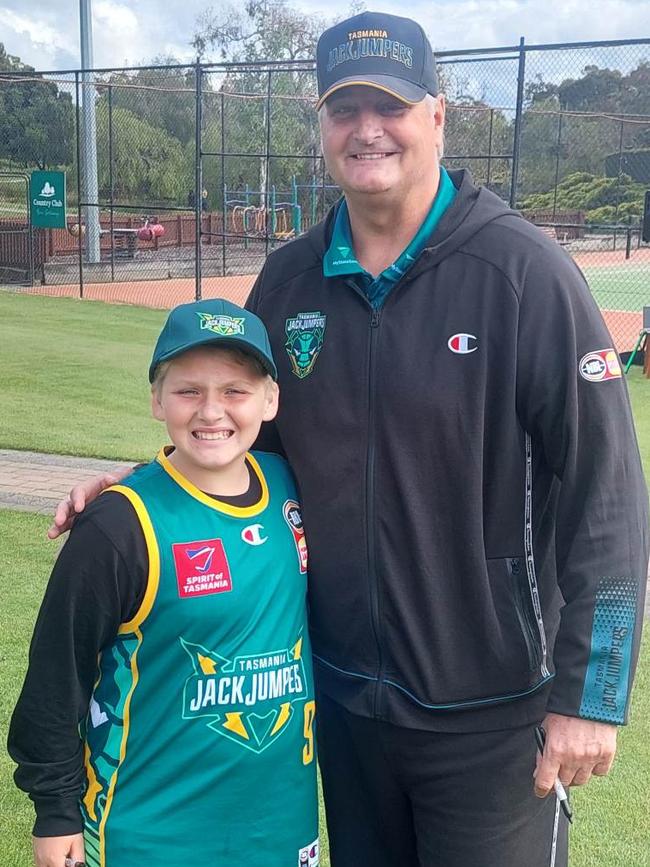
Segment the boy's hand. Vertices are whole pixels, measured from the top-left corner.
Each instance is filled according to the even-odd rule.
[[[73,835],[50,837],[32,837],[35,863],[36,867],[64,867],[66,857],[74,863],[84,863],[85,858],[83,833]]]
[[[58,503],[52,523],[47,533],[48,538],[54,539],[68,530],[73,526],[76,515],[82,512],[86,505],[93,500],[105,489],[121,481],[132,472],[131,467],[123,467],[111,473],[94,477],[74,487],[67,498]]]

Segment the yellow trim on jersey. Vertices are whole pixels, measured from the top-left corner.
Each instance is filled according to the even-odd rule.
[[[335,92],[344,88],[352,86],[366,86],[389,94],[405,104],[412,105],[417,104],[423,100],[410,100],[385,86],[364,80],[347,80],[343,82],[333,86],[324,93],[316,103],[316,110],[319,110],[325,101]]]
[[[142,642],[142,634],[137,625],[134,630],[130,630],[136,635],[137,643],[130,660],[130,664],[132,675],[132,683],[124,705],[123,730],[118,765],[112,776],[107,795],[103,816],[98,828],[100,853],[100,867],[106,867],[105,836],[105,827],[112,805],[112,801],[120,768],[125,758],[130,726],[130,704],[132,696],[139,680],[139,672],[137,664],[137,654]]]
[[[118,634],[134,634],[138,640],[130,660],[132,682],[124,704],[123,729],[118,766],[112,775],[101,820],[98,828],[100,861],[101,867],[106,867],[106,852],[105,827],[111,808],[119,770],[125,758],[130,726],[130,702],[139,679],[139,673],[137,665],[137,655],[143,639],[140,627],[150,613],[158,591],[160,579],[160,556],[158,544],[150,517],[144,503],[138,494],[128,486],[114,485],[107,489],[121,494],[127,498],[134,508],[144,535],[149,562],[146,589],[142,602],[134,616],[118,628]]]
[[[146,544],[149,564],[147,581],[145,593],[139,608],[131,620],[120,625],[117,634],[126,634],[134,632],[145,620],[151,611],[157,594],[160,578],[160,555],[157,541],[149,514],[141,498],[135,491],[128,487],[120,485],[115,485],[106,490],[119,492],[129,500],[135,511],[142,529]]]
[[[269,492],[266,480],[259,464],[250,453],[246,453],[246,460],[250,465],[259,480],[261,487],[261,495],[258,502],[248,507],[239,507],[225,503],[206,494],[199,489],[175,468],[168,458],[164,446],[159,452],[156,459],[175,482],[188,493],[203,504],[219,512],[235,517],[248,518],[259,514],[268,506],[269,498]]]

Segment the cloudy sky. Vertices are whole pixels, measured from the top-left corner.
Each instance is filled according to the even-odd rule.
[[[650,37],[650,2],[646,0],[565,0],[555,3],[543,0],[412,0],[408,5],[409,13],[422,23],[436,49],[478,48],[516,44],[522,35],[528,43],[540,43]],[[197,17],[210,3],[203,0],[92,0],[94,31],[94,64],[96,68],[144,64],[158,54],[173,54],[181,61],[189,61],[194,56],[190,44]],[[23,61],[40,70],[72,69],[79,66],[79,0],[0,0],[0,40],[9,54],[18,55]],[[344,16],[349,8],[349,0],[293,0],[293,5],[310,13]],[[404,3],[397,0],[382,0],[378,3],[366,2],[367,7],[397,14],[404,14]]]

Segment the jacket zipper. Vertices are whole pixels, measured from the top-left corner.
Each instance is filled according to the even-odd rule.
[[[381,612],[379,586],[376,564],[375,524],[376,520],[375,497],[375,427],[374,423],[375,407],[375,380],[376,346],[381,315],[381,310],[373,309],[371,314],[368,373],[368,442],[366,468],[367,554],[368,574],[372,619],[378,658],[378,670],[374,701],[373,713],[375,717],[381,718],[381,710],[383,666],[381,624]]]
[[[535,643],[534,637],[529,619],[526,615],[524,598],[521,585],[520,576],[522,564],[520,558],[507,558],[508,569],[512,583],[513,589],[515,610],[524,639],[526,646],[531,671],[535,670],[538,666],[539,660],[539,653]]]

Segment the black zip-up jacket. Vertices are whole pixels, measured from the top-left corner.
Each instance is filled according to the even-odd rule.
[[[541,719],[546,711],[618,723],[625,722],[639,643],[648,554],[647,497],[627,394],[610,336],[580,271],[565,252],[488,191],[474,186],[467,172],[450,173],[459,193],[418,258],[376,312],[350,278],[324,278],[321,260],[330,240],[333,216],[269,256],[247,303],[267,324],[282,388],[276,432],[300,484],[309,549],[311,626],[320,689],[353,712],[409,727],[458,731],[510,727]]]

